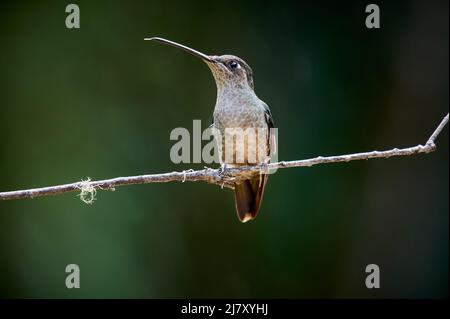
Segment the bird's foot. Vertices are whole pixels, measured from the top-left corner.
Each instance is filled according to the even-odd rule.
[[[218,168],[217,173],[219,176],[223,176],[227,174],[226,173],[228,169],[226,165],[227,164],[221,164],[220,168]]]
[[[216,179],[224,181],[226,178],[228,169],[226,165],[227,164],[221,164],[220,168],[218,168],[214,174]]]

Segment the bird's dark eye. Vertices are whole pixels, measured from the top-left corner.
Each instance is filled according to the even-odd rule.
[[[239,65],[240,64],[236,61],[233,60],[229,62],[229,68],[232,69],[236,69]]]

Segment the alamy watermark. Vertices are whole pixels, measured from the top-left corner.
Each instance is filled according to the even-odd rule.
[[[76,288],[80,288],[80,269],[78,265],[76,264],[68,264],[66,267],[65,272],[68,273],[65,282],[67,288],[70,289]]]
[[[379,29],[380,27],[380,9],[378,5],[374,4],[369,4],[368,6],[367,4],[365,11],[370,14],[366,17],[365,23],[367,28],[370,29],[374,29],[372,28]]]
[[[80,10],[78,5],[76,4],[70,4],[66,6],[65,11],[67,13],[69,13],[66,18],[65,21],[66,28],[71,29],[76,28],[74,29],[79,29],[80,27]]]
[[[378,265],[376,264],[369,264],[368,266],[367,264],[365,271],[368,275],[366,277],[365,284],[368,289],[380,288],[380,269]]]
[[[192,134],[187,128],[179,127],[173,129],[170,134],[170,140],[177,142],[171,147],[170,154],[170,158],[173,163],[203,163],[207,164],[216,163],[229,163],[241,165],[255,165],[278,161],[278,151],[276,146],[278,141],[278,128],[253,127],[241,128],[228,128],[218,129],[214,127],[209,127],[202,130],[201,120],[193,120]]]

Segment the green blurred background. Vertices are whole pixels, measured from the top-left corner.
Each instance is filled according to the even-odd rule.
[[[4,191],[73,182],[88,177],[96,179],[203,167],[203,163],[174,165],[169,159],[171,129],[178,127],[192,128],[192,119],[201,119],[205,128],[210,123],[216,95],[214,80],[205,64],[192,56],[167,46],[142,41],[145,36],[162,36],[211,54],[234,54],[246,60],[253,68],[257,95],[270,106],[279,132],[279,158],[286,160],[423,144],[449,108],[449,10],[447,1],[378,1],[381,11],[381,30],[369,30],[364,26],[366,1],[245,2],[217,1],[194,2],[182,1],[76,1],[81,11],[81,29],[65,29],[66,1],[0,2],[0,191]],[[62,196],[0,202],[0,297],[80,298],[253,297],[327,298],[332,297],[380,297],[423,298],[448,297],[449,241],[448,127],[438,139],[438,152],[426,155],[281,170],[270,178],[259,217],[253,222],[241,225],[236,218],[232,191],[201,183],[152,184],[117,188],[117,192],[100,192],[94,206],[84,205],[73,192]],[[372,262],[381,268],[381,289],[369,291],[365,286],[365,267]],[[65,267],[72,262],[81,267],[81,290],[65,288]]]

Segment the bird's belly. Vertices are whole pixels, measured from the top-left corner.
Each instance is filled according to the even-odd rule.
[[[269,129],[263,112],[253,112],[237,109],[237,110],[225,112],[216,112],[214,115],[214,121],[216,129],[216,142],[218,143],[219,157],[221,163],[236,165],[254,165],[268,161],[269,151]]]

